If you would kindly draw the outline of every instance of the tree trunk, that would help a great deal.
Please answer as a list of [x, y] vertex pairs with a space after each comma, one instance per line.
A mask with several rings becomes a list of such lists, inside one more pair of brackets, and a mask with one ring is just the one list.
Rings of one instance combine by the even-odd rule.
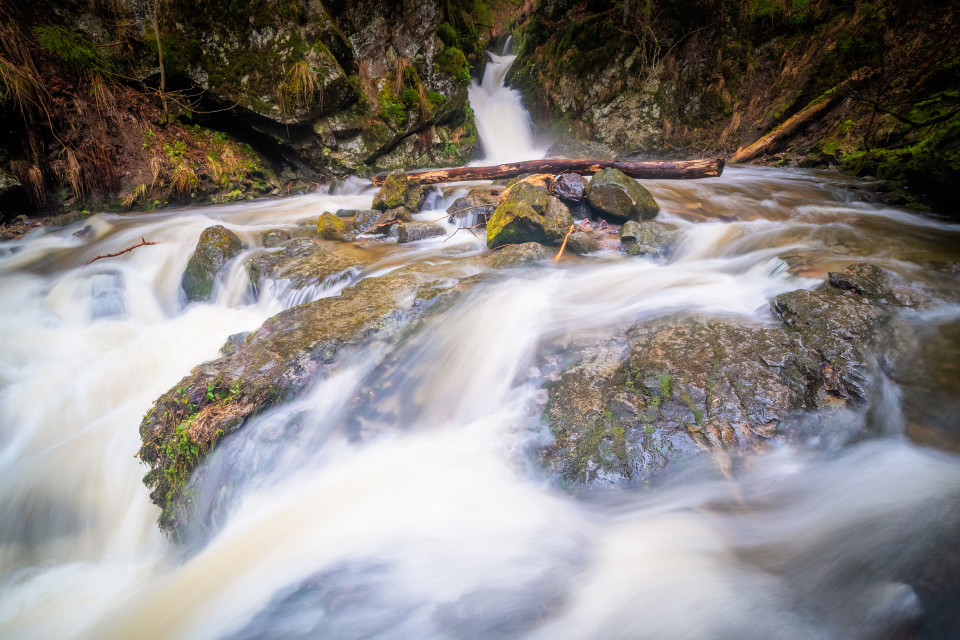
[[865, 80], [870, 74], [870, 70], [862, 69], [843, 82], [821, 96], [802, 110], [750, 145], [737, 151], [730, 159], [731, 162], [745, 162], [758, 156], [767, 153], [776, 145], [784, 139], [794, 134], [813, 120], [825, 113], [835, 105], [838, 100], [847, 97], [845, 90]]
[[[523, 174], [549, 173], [554, 174], [566, 172], [581, 174], [593, 174], [605, 168], [615, 168], [632, 177], [642, 179], [687, 179], [716, 177], [721, 175], [724, 165], [723, 158], [683, 161], [627, 161], [584, 159], [551, 159], [527, 161], [489, 166], [463, 167], [407, 173], [408, 181], [423, 184], [430, 184], [469, 180], [484, 180], [510, 178]], [[378, 174], [372, 178], [374, 185], [380, 186], [388, 174]]]

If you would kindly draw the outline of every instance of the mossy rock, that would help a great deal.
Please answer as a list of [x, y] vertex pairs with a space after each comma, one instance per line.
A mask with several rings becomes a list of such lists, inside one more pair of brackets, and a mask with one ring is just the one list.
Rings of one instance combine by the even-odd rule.
[[651, 220], [659, 213], [660, 208], [650, 193], [635, 180], [617, 169], [608, 168], [600, 171], [591, 178], [586, 191], [586, 198], [592, 208], [601, 216], [616, 222]]
[[352, 224], [358, 232], [363, 233], [367, 231], [376, 224], [382, 214], [383, 213], [375, 210], [357, 210], [354, 215]]
[[200, 524], [185, 489], [195, 469], [221, 439], [242, 428], [251, 417], [307, 389], [326, 372], [342, 350], [374, 338], [389, 339], [432, 307], [444, 296], [454, 295], [456, 290], [449, 287], [449, 279], [408, 268], [377, 278], [366, 278], [338, 295], [294, 307], [267, 319], [258, 330], [230, 348], [224, 357], [200, 365], [156, 401], [139, 426], [143, 444], [139, 455], [151, 468], [144, 478], [153, 500], [162, 510], [159, 520], [160, 527], [176, 541], [186, 541]]
[[379, 211], [385, 211], [399, 207], [403, 207], [407, 204], [409, 184], [406, 175], [403, 171], [394, 171], [386, 177], [380, 189], [374, 198], [372, 208]]
[[291, 232], [283, 229], [272, 229], [265, 232], [261, 235], [261, 240], [264, 247], [271, 248], [276, 247], [289, 240], [292, 238]]
[[188, 263], [181, 280], [181, 286], [190, 302], [209, 300], [219, 273], [227, 263], [238, 255], [245, 246], [237, 235], [221, 225], [206, 228], [201, 234], [195, 250]]
[[517, 244], [531, 242], [556, 245], [561, 243], [567, 230], [573, 223], [573, 219], [567, 207], [557, 198], [550, 196], [546, 189], [524, 182], [520, 182], [511, 187], [501, 199], [493, 214], [487, 222], [487, 245], [491, 248], [507, 244]]
[[317, 232], [320, 237], [327, 240], [344, 241], [348, 241], [353, 239], [355, 235], [352, 225], [342, 218], [335, 215], [329, 212], [324, 212], [320, 217], [317, 224]]

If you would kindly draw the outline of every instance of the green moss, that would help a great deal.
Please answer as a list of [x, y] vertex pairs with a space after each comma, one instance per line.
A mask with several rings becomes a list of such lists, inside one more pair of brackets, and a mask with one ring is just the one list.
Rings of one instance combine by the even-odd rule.
[[458, 45], [456, 32], [449, 23], [442, 23], [437, 30], [437, 35], [446, 46], [450, 47]]
[[415, 89], [410, 88], [405, 90], [401, 93], [400, 100], [405, 108], [409, 110], [419, 109], [420, 105], [420, 93]]
[[441, 51], [437, 56], [435, 61], [436, 67], [439, 71], [452, 77], [462, 84], [469, 84], [470, 80], [470, 68], [463, 52], [459, 49], [452, 46], [448, 46]]
[[41, 49], [55, 56], [64, 68], [75, 73], [80, 73], [96, 70], [103, 70], [108, 66], [106, 57], [100, 50], [97, 43], [75, 28], [70, 29], [58, 26], [47, 25], [34, 28], [33, 33]]

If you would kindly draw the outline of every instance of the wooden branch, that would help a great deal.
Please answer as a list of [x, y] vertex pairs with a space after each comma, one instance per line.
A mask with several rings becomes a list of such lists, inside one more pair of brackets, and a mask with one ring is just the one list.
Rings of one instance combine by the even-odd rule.
[[[468, 180], [486, 180], [516, 177], [524, 173], [541, 174], [545, 173], [556, 174], [566, 172], [591, 175], [605, 168], [615, 168], [634, 178], [645, 179], [688, 179], [716, 177], [721, 175], [724, 165], [724, 158], [681, 161], [629, 161], [586, 159], [558, 159], [554, 158], [486, 166], [463, 167], [407, 173], [408, 181], [421, 184], [432, 184]], [[388, 174], [377, 174], [372, 179], [374, 185], [380, 186]]]
[[568, 239], [571, 234], [575, 231], [577, 225], [571, 225], [567, 231], [560, 248], [553, 260], [557, 262], [560, 260], [567, 244]]
[[159, 244], [159, 242], [147, 242], [142, 236], [141, 242], [115, 253], [99, 255], [89, 260], [84, 264], [88, 265], [95, 261], [105, 258], [115, 257], [129, 252], [137, 248], [142, 246]]
[[730, 162], [745, 162], [768, 152], [781, 141], [799, 131], [813, 120], [830, 110], [840, 99], [846, 97], [845, 90], [861, 82], [870, 76], [871, 72], [867, 70], [859, 70], [846, 80], [822, 95], [799, 112], [747, 147], [740, 149], [730, 158]]

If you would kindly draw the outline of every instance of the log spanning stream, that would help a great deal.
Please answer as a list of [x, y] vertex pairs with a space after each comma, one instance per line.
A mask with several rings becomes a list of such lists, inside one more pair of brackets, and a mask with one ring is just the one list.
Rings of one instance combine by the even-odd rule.
[[[926, 216], [863, 201], [870, 185], [828, 174], [734, 166], [717, 179], [644, 182], [680, 235], [667, 258], [632, 257], [613, 251], [508, 269], [484, 267], [485, 243], [446, 220], [451, 235], [405, 244], [361, 237], [348, 248], [363, 266], [335, 278], [297, 289], [281, 278], [252, 287], [243, 264], [269, 251], [261, 236], [271, 228], [296, 233], [325, 210], [369, 207], [375, 191], [367, 182], [348, 183], [336, 194], [120, 216], [101, 214], [67, 228], [45, 229], [0, 247], [0, 636], [14, 638], [860, 638], [956, 636], [960, 459], [906, 437], [918, 423], [927, 433], [960, 420], [955, 401], [957, 343], [948, 338], [960, 317], [960, 227]], [[769, 304], [778, 293], [818, 287], [830, 272], [865, 260], [897, 274], [901, 288], [925, 302], [901, 307], [895, 320], [916, 343], [909, 376], [889, 375], [881, 353], [872, 362], [867, 400], [834, 410], [801, 410], [790, 419], [796, 427], [736, 456], [703, 455], [648, 483], [616, 483], [601, 474], [585, 485], [558, 477], [545, 461], [556, 436], [544, 416], [552, 383], [592, 345], [617, 345], [628, 329], [694, 316], [763, 332], [782, 329]], [[413, 265], [463, 291], [385, 339], [373, 336], [340, 352], [310, 389], [251, 420], [203, 461], [196, 503], [208, 525], [187, 545], [171, 543], [159, 530], [137, 453], [141, 416], [193, 367], [216, 357], [228, 336], [256, 328], [283, 309], [325, 298]], [[212, 302], [185, 305], [179, 279], [201, 231], [214, 223], [233, 229], [248, 246], [218, 284]], [[421, 219], [437, 219], [465, 188], [433, 192]], [[91, 258], [136, 244], [141, 238], [159, 243], [86, 265]], [[496, 58], [487, 74], [502, 72], [510, 57]], [[948, 337], [931, 350], [923, 337]]]

